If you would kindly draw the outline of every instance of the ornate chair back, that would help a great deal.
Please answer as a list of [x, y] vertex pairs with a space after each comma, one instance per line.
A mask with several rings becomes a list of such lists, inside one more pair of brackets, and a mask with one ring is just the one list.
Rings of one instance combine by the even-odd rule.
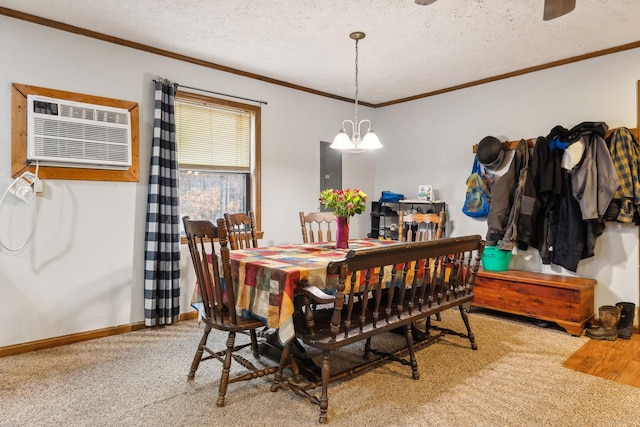
[[401, 210], [399, 214], [399, 225], [398, 232], [399, 240], [408, 242], [434, 240], [443, 238], [446, 219], [446, 214], [443, 209], [440, 214], [430, 213], [418, 213], [404, 214]]
[[[207, 220], [190, 220], [188, 216], [184, 216], [183, 222], [190, 252], [204, 308], [204, 312], [209, 321], [223, 325], [227, 323], [236, 324], [236, 318], [235, 307], [230, 307], [227, 303], [236, 301], [233, 286], [222, 288], [220, 278], [224, 277], [225, 281], [230, 280], [231, 274], [228, 241], [224, 220], [219, 220], [217, 227]], [[218, 250], [215, 249], [217, 241]]]
[[251, 248], [258, 247], [256, 224], [255, 215], [253, 211], [249, 211], [246, 213], [242, 212], [236, 213], [225, 213], [224, 218], [226, 225], [230, 248], [232, 250]]
[[332, 212], [310, 212], [306, 214], [301, 210], [299, 213], [303, 243], [324, 242], [331, 242], [335, 241], [332, 234], [332, 226], [335, 231], [336, 224], [336, 215]]

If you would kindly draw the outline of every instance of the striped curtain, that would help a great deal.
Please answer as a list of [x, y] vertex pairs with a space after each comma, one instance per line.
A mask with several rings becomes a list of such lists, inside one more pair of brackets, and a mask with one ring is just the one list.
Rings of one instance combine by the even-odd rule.
[[177, 320], [179, 315], [180, 279], [179, 261], [180, 257], [179, 206], [178, 183], [178, 168], [175, 135], [174, 100], [176, 87], [171, 82], [159, 79], [155, 84], [155, 108], [148, 191], [145, 240], [145, 288], [144, 292], [145, 314], [145, 325], [152, 326], [170, 324]]

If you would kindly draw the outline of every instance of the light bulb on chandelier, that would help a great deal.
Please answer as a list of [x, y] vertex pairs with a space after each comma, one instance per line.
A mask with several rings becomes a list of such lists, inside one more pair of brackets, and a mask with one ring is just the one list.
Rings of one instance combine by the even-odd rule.
[[[361, 32], [354, 32], [350, 34], [350, 38], [355, 40], [355, 117], [353, 121], [348, 119], [343, 121], [341, 129], [330, 147], [335, 149], [339, 149], [353, 153], [358, 153], [383, 147], [374, 131], [370, 120], [366, 119], [358, 121], [358, 96], [359, 92], [358, 83], [358, 42], [365, 37], [365, 33]], [[351, 124], [351, 137], [347, 134], [346, 124]], [[362, 133], [362, 127], [365, 123], [367, 127], [364, 137], [361, 137]]]

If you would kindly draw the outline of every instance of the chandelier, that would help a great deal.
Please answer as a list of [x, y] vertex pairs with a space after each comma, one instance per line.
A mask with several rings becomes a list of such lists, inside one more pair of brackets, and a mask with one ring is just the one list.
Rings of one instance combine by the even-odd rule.
[[[352, 32], [349, 37], [355, 41], [355, 118], [353, 121], [348, 119], [343, 121], [341, 129], [330, 147], [336, 149], [340, 149], [352, 153], [358, 153], [370, 150], [382, 148], [382, 145], [379, 140], [372, 127], [370, 120], [366, 119], [358, 121], [358, 42], [366, 37], [364, 32]], [[347, 135], [346, 124], [351, 124], [351, 136]], [[361, 128], [365, 123], [367, 126], [366, 132], [362, 138]]]

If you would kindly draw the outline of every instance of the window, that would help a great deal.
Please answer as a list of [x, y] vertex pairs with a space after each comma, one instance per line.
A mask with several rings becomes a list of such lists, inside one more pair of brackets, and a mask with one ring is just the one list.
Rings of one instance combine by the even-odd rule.
[[187, 215], [195, 219], [208, 219], [214, 222], [226, 212], [238, 212], [252, 210], [256, 213], [257, 228], [261, 229], [260, 202], [260, 107], [179, 91], [175, 102], [176, 136], [179, 168], [180, 216]]

